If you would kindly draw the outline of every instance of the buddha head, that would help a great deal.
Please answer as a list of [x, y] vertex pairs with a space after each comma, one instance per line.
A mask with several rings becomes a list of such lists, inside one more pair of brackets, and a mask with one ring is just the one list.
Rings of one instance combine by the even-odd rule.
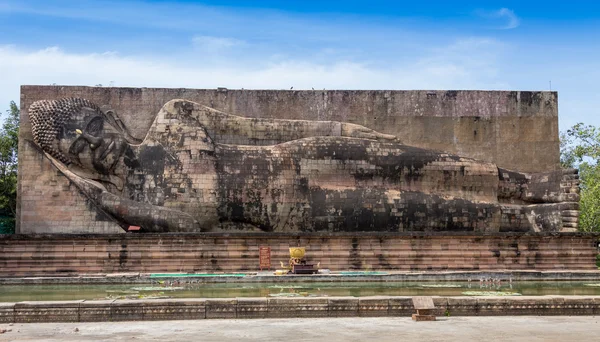
[[125, 152], [130, 143], [136, 143], [132, 137], [128, 134], [122, 123], [113, 111], [102, 112], [99, 107], [87, 100], [79, 98], [65, 98], [57, 100], [44, 100], [33, 103], [29, 109], [29, 115], [31, 122], [34, 142], [47, 153], [67, 166], [74, 164], [82, 168], [99, 174], [108, 175], [114, 172], [115, 167]]

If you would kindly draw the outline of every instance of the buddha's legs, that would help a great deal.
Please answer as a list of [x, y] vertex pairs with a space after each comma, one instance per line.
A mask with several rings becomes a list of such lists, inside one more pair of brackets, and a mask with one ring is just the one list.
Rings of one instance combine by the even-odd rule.
[[304, 230], [349, 231], [530, 231], [535, 229], [556, 230], [561, 228], [561, 211], [558, 205], [535, 204], [538, 194], [544, 189], [554, 196], [550, 190], [556, 188], [560, 191], [562, 172], [528, 175], [498, 169], [494, 164], [398, 144], [356, 139], [330, 138], [309, 138], [275, 146], [257, 147], [223, 146], [219, 148], [217, 157], [220, 197], [219, 214], [222, 220], [252, 224], [266, 231]]

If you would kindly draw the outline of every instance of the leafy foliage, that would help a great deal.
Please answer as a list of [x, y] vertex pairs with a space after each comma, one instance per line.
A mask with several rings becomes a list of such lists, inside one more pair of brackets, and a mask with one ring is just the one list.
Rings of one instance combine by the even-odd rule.
[[600, 231], [600, 129], [593, 126], [579, 123], [561, 134], [561, 163], [563, 167], [575, 167], [579, 169], [581, 193], [580, 206], [581, 212], [579, 226], [581, 231]]
[[9, 109], [7, 112], [8, 117], [5, 120], [0, 131], [0, 234], [14, 233], [16, 209], [17, 177], [17, 157], [18, 139], [19, 119], [20, 111], [14, 101], [11, 101]]

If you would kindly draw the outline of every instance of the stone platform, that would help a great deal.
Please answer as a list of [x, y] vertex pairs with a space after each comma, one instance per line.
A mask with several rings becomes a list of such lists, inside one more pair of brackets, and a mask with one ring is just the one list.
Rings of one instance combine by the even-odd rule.
[[[316, 297], [294, 298], [241, 298], [124, 300], [72, 301], [0, 303], [0, 323], [131, 321], [202, 319], [231, 319], [304, 317], [308, 318], [327, 317], [375, 317], [388, 316], [409, 317], [415, 312], [411, 297], [395, 297], [380, 296], [376, 297]], [[600, 296], [524, 296], [522, 297], [433, 297], [437, 316], [499, 316], [532, 315], [600, 315]]]
[[0, 285], [106, 285], [129, 284], [153, 284], [159, 281], [170, 281], [182, 284], [209, 284], [236, 283], [240, 284], [267, 283], [303, 284], [307, 283], [366, 282], [374, 283], [389, 282], [467, 282], [483, 278], [498, 279], [505, 282], [511, 280], [516, 282], [525, 281], [600, 281], [600, 270], [568, 271], [569, 270], [549, 271], [521, 270], [494, 270], [492, 271], [396, 271], [356, 272], [356, 274], [348, 274], [344, 271], [325, 274], [301, 275], [288, 274], [284, 276], [274, 275], [272, 271], [254, 272], [231, 274], [220, 273], [212, 274], [202, 273], [192, 274], [170, 273], [160, 274], [160, 278], [150, 273], [124, 273], [63, 275], [59, 274], [53, 276], [33, 277], [0, 277]]
[[440, 271], [559, 270], [596, 270], [595, 260], [599, 235], [579, 233], [482, 233], [478, 234], [426, 233], [297, 233], [241, 233], [231, 234], [219, 233], [181, 234], [135, 234], [89, 235], [50, 234], [46, 235], [0, 235], [0, 277], [51, 276], [128, 272], [153, 273], [245, 272], [257, 271], [259, 264], [259, 246], [271, 247], [271, 269], [280, 268], [279, 262], [289, 260], [289, 247], [304, 246], [307, 250], [307, 257], [310, 262], [332, 270]]

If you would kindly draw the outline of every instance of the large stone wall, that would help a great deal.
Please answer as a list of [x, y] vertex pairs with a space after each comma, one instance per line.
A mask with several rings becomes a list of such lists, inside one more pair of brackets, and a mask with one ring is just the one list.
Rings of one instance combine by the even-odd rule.
[[[67, 97], [80, 97], [117, 112], [133, 136], [144, 137], [161, 107], [170, 100], [179, 98], [194, 101], [228, 113], [257, 118], [328, 120], [356, 123], [381, 132], [396, 135], [403, 144], [454, 153], [495, 163], [503, 168], [529, 172], [553, 171], [558, 168], [557, 94], [552, 92], [448, 91], [309, 91], [150, 89], [70, 87], [54, 86], [23, 86], [21, 97], [22, 118], [20, 131], [18, 233], [120, 233], [121, 228], [95, 207], [62, 173], [58, 172], [33, 144], [28, 112], [29, 106], [36, 100], [49, 100]], [[245, 141], [236, 143], [253, 143]]]
[[271, 247], [271, 268], [276, 269], [289, 260], [289, 247], [303, 246], [307, 249], [306, 257], [309, 262], [320, 263], [320, 267], [335, 270], [397, 270], [401, 271], [440, 270], [478, 270], [483, 271], [508, 270], [595, 270], [598, 235], [577, 233], [545, 234], [422, 234], [375, 233], [367, 234], [285, 234], [254, 233], [235, 234], [206, 233], [200, 234], [41, 235], [25, 235], [3, 236], [0, 240], [0, 277], [23, 276], [45, 276], [130, 272], [156, 273], [219, 272], [250, 272], [259, 270], [259, 246]]

